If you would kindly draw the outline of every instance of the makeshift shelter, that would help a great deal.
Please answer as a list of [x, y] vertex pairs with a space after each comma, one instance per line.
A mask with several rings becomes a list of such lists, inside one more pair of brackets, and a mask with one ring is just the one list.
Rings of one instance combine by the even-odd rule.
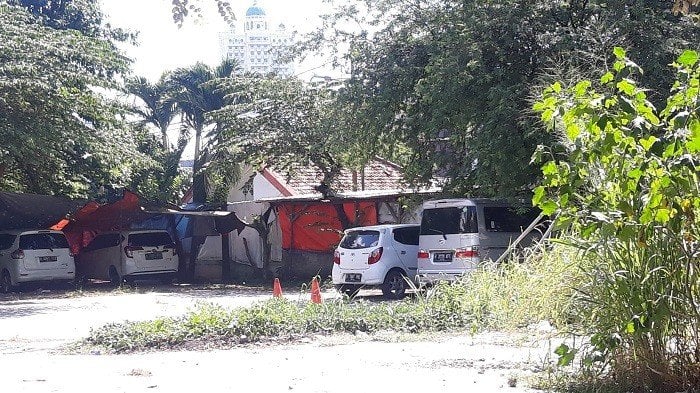
[[[230, 254], [237, 266], [245, 265], [276, 271], [281, 274], [307, 278], [319, 274], [324, 275], [329, 274], [332, 267], [332, 253], [341, 238], [343, 229], [350, 227], [390, 223], [418, 222], [417, 209], [404, 209], [399, 200], [404, 197], [426, 196], [439, 191], [437, 187], [415, 190], [403, 184], [401, 167], [383, 159], [375, 159], [358, 171], [343, 170], [331, 186], [333, 192], [324, 194], [318, 191], [322, 177], [321, 173], [312, 167], [298, 166], [291, 171], [289, 176], [284, 176], [269, 168], [258, 171], [251, 167], [244, 168], [239, 181], [229, 192], [227, 210], [235, 212], [238, 217], [248, 225], [241, 231], [230, 234]], [[221, 261], [220, 244], [210, 236], [204, 243], [197, 258], [199, 264], [215, 265]]]
[[80, 209], [85, 204], [86, 200], [73, 200], [61, 197], [43, 195], [6, 192], [0, 192], [0, 230], [19, 229], [45, 229], [50, 227], [60, 220]]
[[78, 254], [82, 248], [88, 245], [97, 234], [106, 232], [130, 229], [134, 225], [139, 225], [148, 220], [155, 220], [148, 226], [152, 229], [168, 229], [167, 223], [156, 219], [142, 209], [141, 201], [138, 195], [125, 189], [122, 198], [111, 203], [101, 204], [91, 201], [84, 205], [76, 212], [56, 223], [50, 229], [61, 230], [65, 233], [74, 254]]

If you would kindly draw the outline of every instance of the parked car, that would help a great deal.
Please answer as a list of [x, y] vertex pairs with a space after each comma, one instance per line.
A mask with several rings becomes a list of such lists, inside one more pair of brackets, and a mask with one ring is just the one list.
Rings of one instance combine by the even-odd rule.
[[13, 290], [21, 283], [40, 281], [57, 281], [72, 282], [75, 277], [75, 263], [65, 236], [62, 232], [51, 230], [16, 230], [0, 232], [0, 291], [7, 293]]
[[157, 278], [163, 282], [170, 283], [176, 275], [178, 267], [178, 257], [175, 244], [167, 231], [161, 230], [132, 230], [127, 231], [104, 233], [98, 235], [76, 256], [76, 262], [78, 273], [81, 278], [90, 278], [108, 280], [115, 286], [119, 285], [124, 281], [132, 281], [138, 278]]
[[408, 280], [415, 278], [417, 263], [418, 240], [420, 225], [397, 224], [360, 227], [346, 230], [342, 239], [334, 254], [332, 276], [333, 283], [338, 290], [352, 297], [362, 288], [380, 287], [385, 297], [397, 299], [404, 297], [408, 284]]
[[[506, 250], [538, 216], [539, 212], [532, 209], [524, 211], [515, 209], [507, 203], [488, 199], [444, 199], [424, 202], [422, 211], [418, 258], [418, 280], [421, 285], [433, 283], [438, 280], [453, 280], [475, 269], [482, 260], [497, 260]], [[529, 245], [540, 233], [532, 232], [520, 244], [524, 246]]]

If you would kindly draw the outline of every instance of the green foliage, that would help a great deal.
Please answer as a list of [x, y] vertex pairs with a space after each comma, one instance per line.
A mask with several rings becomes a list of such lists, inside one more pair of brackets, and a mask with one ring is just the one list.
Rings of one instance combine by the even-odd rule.
[[[218, 87], [218, 83], [231, 77], [237, 65], [230, 59], [225, 59], [218, 66], [213, 68], [202, 63], [198, 63], [192, 66], [178, 69], [169, 74], [164, 81], [165, 87], [164, 102], [175, 104], [175, 109], [184, 115], [185, 123], [195, 132], [195, 145], [193, 175], [193, 199], [195, 203], [216, 202], [225, 201], [225, 196], [231, 183], [236, 181], [238, 173], [237, 163], [230, 160], [230, 153], [224, 149], [214, 153], [213, 149], [220, 139], [218, 135], [221, 130], [220, 122], [211, 120], [211, 112], [221, 109], [226, 103], [224, 91]], [[202, 146], [205, 131], [206, 127], [212, 127], [207, 147]], [[213, 189], [212, 196], [220, 201], [212, 201], [208, 194]], [[208, 170], [203, 169], [211, 162], [212, 164]], [[218, 159], [212, 160], [213, 155]]]
[[99, 14], [92, 3], [63, 1], [50, 3], [62, 5], [57, 9], [29, 8], [34, 14], [30, 13], [25, 7], [8, 5], [6, 1], [0, 1], [0, 110], [0, 138], [4, 141], [0, 151], [0, 189], [81, 197], [94, 193], [102, 185], [124, 185], [128, 183], [132, 169], [147, 159], [134, 151], [133, 138], [120, 121], [125, 112], [121, 105], [106, 98], [103, 92], [119, 87], [112, 77], [126, 72], [129, 62], [115, 48], [108, 31], [99, 29]]
[[103, 347], [117, 352], [139, 350], [153, 347], [166, 348], [197, 340], [222, 340], [232, 343], [291, 337], [315, 333], [322, 333], [390, 330], [413, 333], [432, 331], [449, 331], [468, 328], [472, 331], [483, 329], [513, 329], [546, 320], [557, 326], [563, 326], [576, 318], [570, 311], [575, 286], [583, 279], [578, 251], [560, 245], [532, 252], [522, 264], [514, 261], [493, 269], [480, 270], [456, 283], [440, 283], [425, 296], [398, 302], [379, 303], [336, 299], [317, 304], [274, 299], [246, 308], [227, 309], [208, 304], [201, 304], [183, 317], [159, 319], [145, 322], [130, 322], [111, 324], [92, 330], [86, 343]]
[[697, 167], [700, 157], [698, 148], [700, 67], [697, 53], [687, 50], [673, 63], [678, 75], [665, 109], [659, 112], [649, 100], [646, 91], [638, 87], [636, 80], [642, 69], [627, 58], [625, 50], [616, 47], [613, 68], [600, 79], [601, 92], [595, 90], [593, 82], [581, 82], [567, 90], [556, 84], [544, 91], [535, 108], [560, 139], [560, 143], [552, 148], [539, 150], [540, 157], [549, 160], [542, 166], [543, 180], [535, 192], [534, 202], [547, 212], [558, 214], [558, 225], [570, 225], [577, 233], [575, 244], [585, 250], [594, 263], [587, 271], [589, 279], [580, 289], [579, 314], [583, 316], [582, 333], [592, 335], [590, 349], [583, 354], [584, 365], [603, 371], [611, 363], [616, 377], [635, 387], [644, 387], [659, 391], [679, 391], [700, 384], [697, 371], [700, 315], [700, 279], [698, 271], [700, 264], [700, 186]]
[[231, 103], [222, 109], [213, 113], [213, 118], [221, 127], [218, 144], [220, 150], [238, 151], [238, 159], [258, 166], [273, 165], [276, 170], [290, 172], [297, 164], [315, 166], [323, 175], [323, 183], [330, 187], [334, 179], [340, 172], [341, 168], [353, 162], [361, 162], [366, 153], [362, 147], [375, 144], [372, 140], [361, 139], [355, 140], [342, 128], [338, 118], [341, 114], [337, 101], [337, 94], [333, 86], [322, 84], [304, 84], [298, 79], [262, 78], [233, 78], [220, 85]]
[[470, 318], [465, 307], [464, 290], [457, 285], [445, 285], [439, 287], [433, 296], [424, 301], [413, 302], [409, 301], [384, 303], [350, 302], [339, 299], [327, 301], [322, 304], [299, 303], [281, 299], [273, 299], [250, 307], [228, 310], [211, 304], [202, 304], [181, 318], [160, 318], [152, 321], [109, 324], [92, 331], [86, 342], [118, 352], [138, 350], [154, 347], [162, 348], [179, 345], [187, 341], [202, 340], [225, 340], [231, 343], [255, 341], [280, 337], [284, 338], [314, 333], [351, 332], [375, 332], [381, 330], [391, 330], [407, 332], [440, 331], [465, 328]]
[[[598, 73], [606, 67], [606, 58], [599, 56], [617, 45], [626, 47], [645, 69], [644, 82], [656, 88], [650, 95], [656, 103], [672, 85], [673, 75], [666, 67], [683, 46], [698, 41], [700, 29], [691, 21], [671, 12], [672, 2], [608, 0], [574, 1], [507, 1], [357, 0], [339, 2], [335, 13], [324, 18], [325, 26], [302, 43], [302, 49], [349, 49], [338, 61], [350, 70], [350, 80], [340, 93], [340, 101], [348, 105], [351, 116], [342, 120], [348, 129], [360, 130], [364, 139], [376, 142], [368, 151], [384, 156], [405, 166], [410, 180], [424, 182], [437, 175], [446, 177], [446, 190], [457, 194], [511, 196], [528, 194], [539, 175], [538, 168], [530, 163], [530, 157], [538, 144], [550, 145], [551, 138], [531, 115], [531, 97], [539, 92], [541, 81], [561, 76], [573, 81]], [[348, 24], [365, 27], [360, 33], [352, 34], [347, 31]]]

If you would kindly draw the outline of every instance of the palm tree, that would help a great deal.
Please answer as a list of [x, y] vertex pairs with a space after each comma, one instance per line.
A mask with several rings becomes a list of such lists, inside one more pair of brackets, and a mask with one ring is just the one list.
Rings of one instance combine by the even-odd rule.
[[213, 69], [206, 64], [198, 63], [190, 67], [177, 69], [168, 77], [169, 93], [169, 98], [183, 114], [185, 123], [195, 131], [195, 144], [193, 178], [193, 202], [198, 203], [206, 202], [206, 188], [204, 175], [202, 171], [204, 160], [201, 146], [203, 129], [211, 123], [204, 116], [209, 112], [220, 109], [225, 105], [224, 93], [219, 90], [214, 82], [219, 79], [231, 77], [237, 67], [234, 59], [224, 59], [222, 63]]
[[158, 82], [153, 84], [143, 77], [138, 77], [127, 80], [126, 84], [126, 88], [129, 93], [137, 97], [142, 101], [142, 105], [134, 105], [133, 111], [141, 117], [141, 124], [151, 124], [158, 128], [161, 133], [163, 148], [169, 152], [172, 148], [169, 143], [167, 131], [170, 125], [177, 112], [174, 102], [168, 99], [166, 78], [168, 73], [162, 75]]

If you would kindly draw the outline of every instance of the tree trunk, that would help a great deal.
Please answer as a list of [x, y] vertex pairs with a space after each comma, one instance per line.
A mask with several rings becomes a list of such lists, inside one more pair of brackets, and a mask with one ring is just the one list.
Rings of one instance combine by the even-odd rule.
[[207, 197], [205, 177], [202, 170], [203, 162], [201, 151], [201, 136], [202, 130], [199, 126], [196, 131], [194, 159], [193, 172], [193, 182], [192, 186], [193, 194], [193, 203], [198, 204], [203, 204], [207, 202]]

